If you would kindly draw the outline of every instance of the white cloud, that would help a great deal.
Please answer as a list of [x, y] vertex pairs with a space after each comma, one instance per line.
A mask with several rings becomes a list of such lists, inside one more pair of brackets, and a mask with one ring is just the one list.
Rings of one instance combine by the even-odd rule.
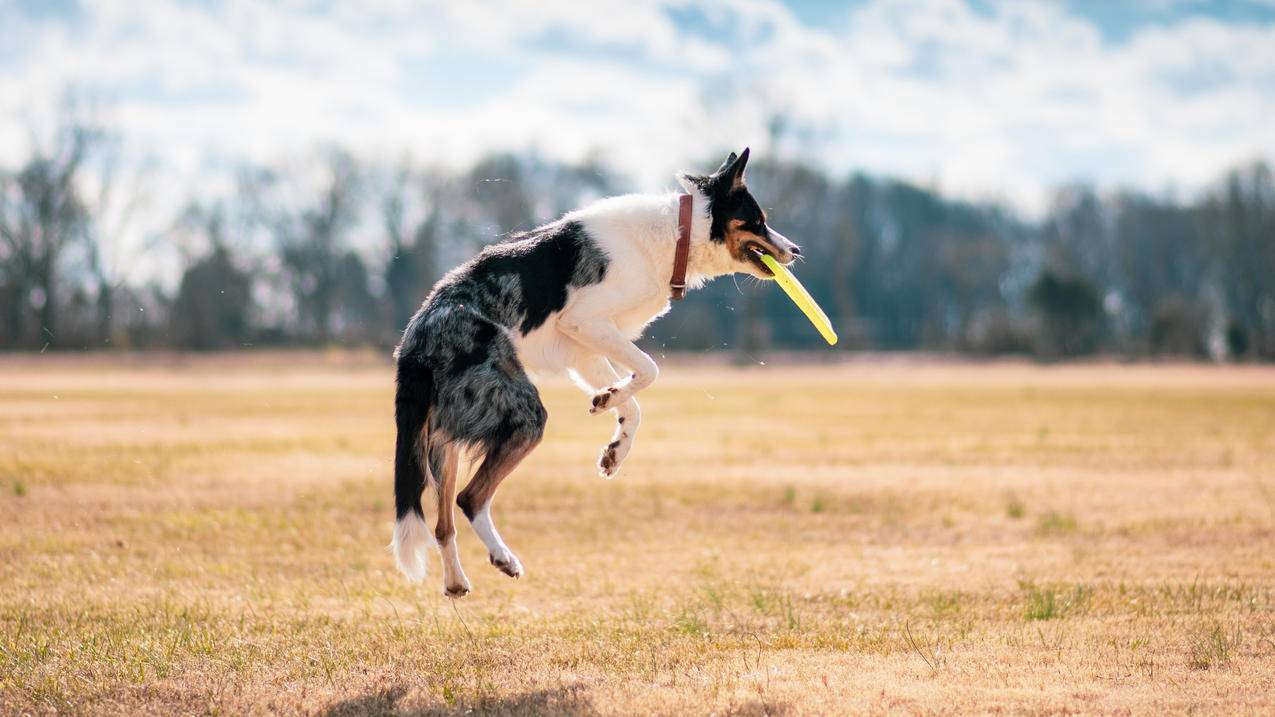
[[[94, 0], [74, 24], [32, 19], [0, 3], [0, 105], [0, 164], [16, 162], [25, 152], [26, 126], [44, 126], [65, 86], [88, 87], [110, 99], [111, 114], [136, 152], [156, 157], [171, 174], [171, 193], [209, 186], [206, 168], [231, 156], [267, 162], [330, 140], [386, 157], [406, 150], [421, 160], [459, 164], [491, 149], [528, 147], [572, 159], [600, 149], [646, 186], [666, 186], [669, 172], [718, 149], [751, 143], [764, 153], [767, 119], [780, 111], [813, 132], [786, 147], [837, 172], [858, 168], [940, 183], [944, 190], [971, 197], [1004, 197], [1029, 210], [1042, 207], [1050, 187], [1077, 177], [1145, 187], [1200, 187], [1237, 160], [1275, 153], [1275, 33], [1270, 25], [1234, 25], [1198, 18], [1167, 26], [1138, 28], [1121, 44], [1105, 43], [1097, 27], [1055, 3], [997, 2], [981, 13], [960, 0], [871, 0], [834, 26], [810, 27], [770, 0], [567, 3], [382, 1], [357, 4], [234, 0], [208, 4], [161, 0], [125, 2]], [[706, 15], [713, 33], [685, 32], [666, 11], [668, 4]], [[456, 57], [473, 65], [448, 64], [444, 83], [439, 59]]]
[[[956, 0], [872, 3], [852, 14], [847, 27], [826, 34], [794, 26], [756, 54], [763, 58], [800, 56], [810, 35], [842, 39], [817, 62], [767, 63], [755, 69], [773, 83], [816, 101], [805, 106], [810, 115], [834, 118], [841, 131], [832, 141], [834, 161], [923, 178], [936, 177], [946, 190], [969, 196], [1004, 196], [1027, 208], [1041, 208], [1050, 186], [1073, 179], [1091, 178], [1105, 184], [1122, 183], [1156, 189], [1170, 182], [1197, 188], [1238, 160], [1275, 151], [1275, 33], [1270, 26], [1235, 26], [1202, 19], [1136, 32], [1127, 44], [1105, 45], [1096, 27], [1051, 3], [1001, 3], [987, 16]], [[1203, 72], [1206, 78], [1198, 88], [1174, 87], [1169, 77]]]

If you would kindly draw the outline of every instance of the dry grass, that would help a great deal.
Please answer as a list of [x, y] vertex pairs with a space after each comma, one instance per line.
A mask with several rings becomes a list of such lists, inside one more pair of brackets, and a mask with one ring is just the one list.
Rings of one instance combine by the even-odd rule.
[[463, 527], [461, 548], [476, 592], [454, 606], [441, 596], [437, 563], [424, 589], [405, 585], [388, 555], [392, 431], [389, 366], [339, 357], [261, 361], [175, 359], [157, 364], [31, 358], [0, 361], [0, 713], [142, 713], [501, 714], [1108, 713], [1271, 714], [1275, 701], [1275, 372], [1257, 368], [949, 366], [896, 363], [753, 370], [671, 365], [644, 398], [645, 420], [635, 451], [615, 481], [597, 479], [591, 464], [612, 430], [608, 419], [589, 417], [584, 396], [558, 382], [543, 391], [552, 416], [547, 442], [503, 488], [496, 507], [502, 530], [530, 573], [516, 584], [489, 568], [478, 540]]

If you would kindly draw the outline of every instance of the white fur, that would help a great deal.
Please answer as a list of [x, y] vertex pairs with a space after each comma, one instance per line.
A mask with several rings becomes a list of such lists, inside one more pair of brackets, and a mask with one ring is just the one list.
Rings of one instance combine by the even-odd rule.
[[423, 519], [413, 510], [396, 522], [391, 545], [398, 566], [410, 582], [417, 583], [423, 581], [427, 573], [427, 548], [433, 538]]
[[[578, 221], [610, 259], [607, 274], [600, 283], [572, 290], [563, 309], [527, 336], [514, 336], [520, 360], [529, 371], [558, 375], [599, 352], [583, 345], [571, 335], [571, 317], [601, 317], [611, 322], [626, 342], [634, 341], [649, 323], [670, 309], [669, 292], [677, 230], [678, 194], [652, 195], [633, 194], [605, 199], [566, 215], [564, 221]], [[687, 284], [697, 288], [708, 279], [740, 269], [723, 246], [709, 241], [708, 200], [696, 190], [693, 196], [691, 243]], [[633, 372], [641, 367], [622, 361], [623, 366]]]
[[[579, 222], [608, 258], [608, 270], [600, 283], [572, 290], [563, 309], [526, 336], [511, 335], [524, 367], [534, 373], [556, 375], [568, 370], [579, 384], [596, 396], [593, 414], [613, 409], [619, 419], [615, 433], [599, 459], [599, 474], [610, 479], [631, 449], [641, 415], [634, 395], [655, 381], [660, 370], [653, 360], [633, 343], [647, 325], [670, 309], [670, 283], [677, 238], [679, 193], [659, 195], [628, 195], [605, 199], [566, 215], [563, 220]], [[710, 241], [711, 218], [708, 197], [687, 182], [682, 183], [693, 199], [687, 278], [689, 288], [696, 288], [713, 277], [750, 269], [736, 261], [723, 243]]]
[[518, 575], [522, 575], [522, 568], [519, 560], [505, 544], [491, 519], [490, 512], [490, 505], [485, 505], [475, 513], [471, 523], [474, 530], [488, 549], [492, 562], [505, 563], [513, 566], [513, 572]]
[[444, 578], [444, 585], [449, 595], [457, 597], [469, 593], [471, 586], [464, 572], [459, 559], [456, 535], [454, 534], [444, 543], [440, 543], [439, 548], [442, 559]]
[[[610, 443], [599, 458], [599, 474], [606, 479], [613, 478], [631, 449], [641, 420], [640, 406], [634, 397], [612, 408], [617, 413], [617, 423]], [[598, 354], [573, 364], [570, 372], [574, 381], [587, 393], [594, 394], [620, 378], [608, 360]], [[604, 459], [611, 445], [616, 445], [610, 466]]]

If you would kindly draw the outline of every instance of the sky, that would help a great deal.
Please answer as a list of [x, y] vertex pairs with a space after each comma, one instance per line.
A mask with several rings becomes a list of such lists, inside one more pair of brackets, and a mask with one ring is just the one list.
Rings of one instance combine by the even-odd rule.
[[[1028, 215], [1044, 211], [1053, 188], [1075, 181], [1180, 194], [1198, 192], [1231, 167], [1258, 157], [1275, 158], [1275, 0], [854, 0], [842, 3], [767, 0], [543, 1], [301, 0], [0, 0], [0, 167], [20, 162], [68, 93], [89, 100], [121, 135], [131, 157], [151, 162], [170, 192], [215, 192], [240, 162], [279, 162], [331, 141], [387, 162], [407, 154], [423, 164], [458, 167], [489, 151], [532, 150], [550, 158], [608, 160], [643, 190], [669, 190], [673, 173], [748, 144], [756, 155], [810, 161], [835, 174], [862, 171], [908, 179], [959, 197], [1006, 202]], [[784, 117], [783, 131], [771, 133], [774, 117]]]

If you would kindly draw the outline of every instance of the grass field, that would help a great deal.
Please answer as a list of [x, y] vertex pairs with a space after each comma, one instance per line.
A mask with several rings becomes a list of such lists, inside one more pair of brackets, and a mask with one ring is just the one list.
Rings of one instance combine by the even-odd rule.
[[347, 356], [123, 360], [26, 357], [0, 361], [0, 713], [620, 714], [997, 713], [1054, 714], [1275, 713], [1275, 370], [1258, 368], [977, 365], [868, 362], [839, 366], [735, 369], [666, 363], [660, 381], [642, 395], [645, 417], [634, 452], [615, 481], [598, 479], [593, 462], [611, 433], [611, 419], [587, 416], [587, 397], [563, 382], [542, 387], [551, 416], [546, 442], [501, 489], [495, 518], [529, 573], [517, 583], [491, 569], [479, 541], [462, 521], [461, 550], [475, 592], [455, 604], [443, 597], [437, 559], [424, 587], [405, 584], [386, 549], [391, 527], [391, 371], [387, 363]]

